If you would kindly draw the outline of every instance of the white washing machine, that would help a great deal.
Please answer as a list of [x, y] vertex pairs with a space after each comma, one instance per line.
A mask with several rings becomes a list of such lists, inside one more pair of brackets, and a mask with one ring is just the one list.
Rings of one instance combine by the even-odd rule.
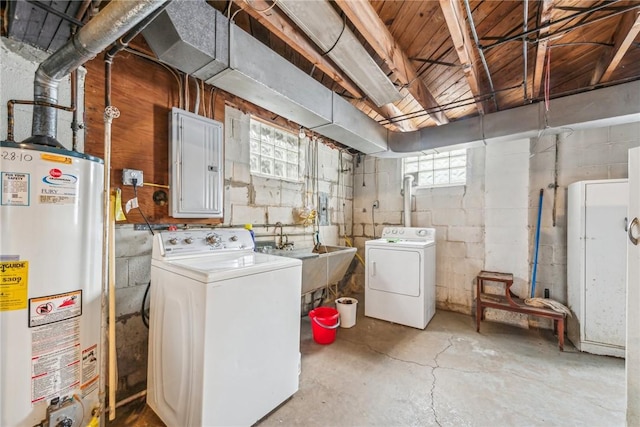
[[300, 305], [302, 265], [301, 260], [253, 252], [254, 244], [248, 229], [198, 229], [157, 233], [154, 239], [152, 255], [147, 402], [167, 426], [227, 426], [252, 425], [298, 391], [300, 359]]
[[365, 243], [366, 268], [365, 285], [365, 316], [372, 317], [420, 329], [424, 329], [435, 313], [435, 258], [436, 252], [435, 229], [410, 227], [388, 227], [383, 229], [381, 239], [370, 240]]

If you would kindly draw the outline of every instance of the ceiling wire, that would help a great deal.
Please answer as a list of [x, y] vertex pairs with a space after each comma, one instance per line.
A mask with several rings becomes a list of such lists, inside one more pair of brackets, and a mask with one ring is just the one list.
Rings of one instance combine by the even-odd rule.
[[273, 0], [273, 4], [265, 8], [260, 10], [251, 5], [252, 4], [248, 1], [250, 0], [244, 0], [245, 3], [255, 11], [259, 13], [264, 13], [270, 10], [276, 5], [277, 1], [278, 0]]
[[[474, 40], [482, 62], [490, 87], [491, 93], [494, 93], [494, 86], [484, 54], [482, 45], [480, 45], [476, 29], [472, 14], [469, 3], [469, 0], [464, 0], [465, 8], [467, 13], [468, 19]], [[495, 106], [495, 110], [499, 110], [496, 97], [494, 96], [492, 98]]]
[[[526, 31], [526, 32], [507, 37], [497, 41], [494, 43], [483, 47], [484, 50], [488, 50], [508, 42], [518, 41], [524, 37], [537, 33], [542, 30], [551, 28], [563, 22], [575, 19], [585, 14], [594, 13], [613, 3], [619, 2], [622, 0], [613, 0], [610, 2], [606, 2], [600, 5], [585, 11], [568, 16]], [[582, 26], [597, 22], [603, 19], [606, 19], [628, 11], [640, 8], [640, 3], [625, 8], [602, 17], [597, 18], [588, 22], [579, 24], [577, 25]], [[579, 27], [573, 26], [557, 31], [560, 32], [567, 32]], [[546, 39], [556, 34], [556, 32], [547, 36], [533, 41], [536, 42]], [[469, 1], [465, 0], [465, 5]]]

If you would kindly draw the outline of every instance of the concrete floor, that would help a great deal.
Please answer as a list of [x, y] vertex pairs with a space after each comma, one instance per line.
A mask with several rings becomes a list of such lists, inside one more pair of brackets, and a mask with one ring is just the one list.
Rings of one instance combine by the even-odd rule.
[[[308, 318], [302, 318], [301, 331], [302, 370], [299, 392], [257, 424], [261, 427], [282, 426], [415, 426], [491, 426], [556, 425], [623, 426], [625, 422], [625, 360], [579, 353], [567, 342], [565, 352], [559, 352], [556, 339], [550, 331], [527, 330], [492, 322], [483, 322], [480, 334], [476, 333], [474, 319], [469, 316], [440, 310], [424, 331], [363, 317], [363, 306], [359, 303], [357, 325], [350, 329], [339, 329], [336, 341], [324, 347], [313, 342]], [[165, 426], [143, 402], [139, 401], [122, 408], [115, 421], [108, 426]]]

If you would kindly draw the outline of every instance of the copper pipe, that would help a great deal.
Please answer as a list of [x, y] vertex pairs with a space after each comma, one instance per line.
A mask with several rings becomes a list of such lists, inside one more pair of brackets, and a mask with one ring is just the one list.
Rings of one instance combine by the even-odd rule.
[[75, 105], [69, 107], [57, 104], [54, 104], [42, 101], [18, 100], [12, 100], [7, 101], [8, 118], [7, 141], [14, 142], [14, 104], [29, 105], [35, 105], [54, 108], [66, 111], [73, 112], [76, 110]]

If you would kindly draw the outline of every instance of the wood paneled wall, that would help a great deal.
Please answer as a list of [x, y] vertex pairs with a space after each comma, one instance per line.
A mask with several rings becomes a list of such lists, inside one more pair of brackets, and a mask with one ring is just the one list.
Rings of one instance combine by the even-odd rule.
[[[168, 121], [171, 108], [179, 105], [180, 93], [177, 80], [168, 70], [161, 65], [127, 52], [122, 52], [113, 60], [111, 84], [111, 104], [120, 110], [120, 117], [112, 121], [112, 133], [111, 186], [122, 188], [123, 204], [134, 196], [132, 186], [122, 186], [122, 169], [126, 168], [142, 170], [144, 174], [144, 182], [168, 186]], [[103, 55], [85, 64], [88, 71], [85, 84], [86, 132], [85, 152], [104, 159], [105, 69]], [[224, 106], [230, 105], [246, 113], [250, 113], [284, 127], [297, 131], [298, 125], [232, 95], [218, 89], [212, 93], [210, 86], [206, 85], [204, 100], [208, 109], [211, 95], [215, 104], [213, 118], [224, 123]], [[176, 219], [169, 216], [168, 205], [159, 206], [153, 202], [153, 193], [158, 190], [170, 190], [149, 186], [138, 187], [138, 198], [140, 207], [151, 223], [163, 224], [180, 223], [197, 223], [216, 224], [222, 221], [215, 219]], [[145, 223], [138, 210], [132, 210], [127, 216], [127, 223]], [[192, 112], [195, 99], [196, 83], [191, 78], [190, 103]], [[201, 105], [200, 114], [204, 111]]]

